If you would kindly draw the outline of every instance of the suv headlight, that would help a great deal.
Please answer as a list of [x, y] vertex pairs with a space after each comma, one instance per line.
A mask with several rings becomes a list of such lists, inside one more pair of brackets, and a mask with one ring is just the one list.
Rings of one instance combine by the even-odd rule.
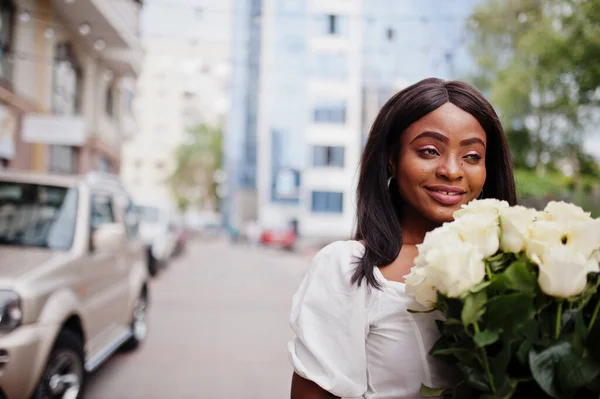
[[19, 326], [22, 320], [22, 311], [20, 297], [15, 292], [11, 291], [0, 290], [0, 330], [11, 330]]

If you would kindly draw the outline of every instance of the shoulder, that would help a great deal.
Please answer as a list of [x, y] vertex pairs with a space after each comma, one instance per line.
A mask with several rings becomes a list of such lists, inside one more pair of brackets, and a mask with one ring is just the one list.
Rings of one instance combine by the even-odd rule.
[[307, 276], [314, 275], [324, 277], [326, 276], [343, 281], [347, 280], [349, 285], [352, 275], [360, 259], [364, 253], [364, 247], [359, 241], [337, 241], [330, 244], [321, 249], [314, 257], [311, 262], [311, 266]]
[[351, 282], [352, 276], [364, 251], [364, 247], [358, 241], [339, 241], [328, 245], [320, 250], [312, 260], [310, 267], [292, 301], [292, 323], [302, 315], [317, 313], [321, 315], [328, 314], [333, 320], [349, 313], [363, 312], [369, 308], [373, 297], [365, 284], [358, 285]]

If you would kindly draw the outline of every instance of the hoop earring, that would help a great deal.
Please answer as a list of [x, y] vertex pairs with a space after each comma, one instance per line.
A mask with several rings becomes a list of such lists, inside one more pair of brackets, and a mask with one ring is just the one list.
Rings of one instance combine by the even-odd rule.
[[393, 176], [392, 176], [388, 178], [387, 183], [387, 187], [389, 191], [391, 184], [391, 183], [394, 178]]
[[483, 189], [480, 193], [480, 194], [477, 199], [479, 200], [483, 199], [484, 193]]

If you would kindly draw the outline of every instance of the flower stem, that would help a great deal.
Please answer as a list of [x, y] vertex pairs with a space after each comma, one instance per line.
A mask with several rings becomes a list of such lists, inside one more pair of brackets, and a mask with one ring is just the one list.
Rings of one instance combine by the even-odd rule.
[[[487, 354], [484, 348], [480, 348], [481, 354], [482, 354], [483, 364], [490, 386], [492, 393], [496, 392], [495, 386], [491, 372], [488, 359]], [[479, 326], [477, 322], [476, 321], [473, 325], [476, 333], [480, 332]]]
[[600, 300], [599, 300], [596, 305], [593, 312], [592, 317], [588, 326], [588, 331], [590, 331], [594, 325], [595, 322], [597, 317], [600, 310]]
[[561, 319], [562, 316], [563, 302], [561, 299], [558, 303], [558, 304], [555, 327], [555, 339], [559, 340], [558, 339], [560, 335]]
[[485, 262], [486, 273], [489, 281], [490, 280], [491, 280], [493, 276], [492, 273], [490, 266], [488, 262]]

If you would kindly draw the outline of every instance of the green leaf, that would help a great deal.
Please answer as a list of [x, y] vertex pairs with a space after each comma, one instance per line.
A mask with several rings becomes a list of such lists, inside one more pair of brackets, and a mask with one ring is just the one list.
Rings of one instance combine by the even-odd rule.
[[533, 347], [529, 353], [529, 364], [531, 372], [535, 380], [538, 384], [546, 393], [554, 398], [561, 398], [563, 397], [558, 385], [557, 366], [561, 359], [569, 354], [571, 350], [571, 346], [568, 342], [562, 341], [554, 344], [546, 348], [539, 348]]
[[580, 310], [577, 314], [575, 321], [575, 330], [578, 335], [584, 342], [587, 340], [589, 333], [588, 329], [586, 325], [583, 316], [583, 314]]
[[430, 350], [428, 354], [437, 358], [438, 358], [447, 363], [451, 363], [452, 364], [457, 362], [457, 352], [443, 354], [445, 353], [442, 351], [445, 351], [451, 348], [451, 343], [446, 338], [442, 336], [436, 342]]
[[438, 293], [438, 306], [441, 302], [443, 309], [438, 308], [444, 314], [446, 318], [459, 319], [461, 318], [461, 314], [463, 306], [463, 300], [456, 298], [443, 298], [442, 302], [439, 301], [440, 296]]
[[477, 293], [490, 286], [491, 282], [489, 281], [484, 281], [476, 285], [469, 290], [472, 293]]
[[516, 353], [517, 358], [522, 366], [528, 366], [529, 352], [534, 342], [538, 342], [540, 338], [540, 327], [538, 321], [532, 318], [526, 322], [521, 325], [517, 332], [516, 336], [521, 337], [522, 341], [517, 338], [519, 340], [518, 347]]
[[495, 383], [497, 388], [504, 384], [508, 384], [511, 382], [505, 380], [508, 378], [506, 372], [509, 365], [517, 343], [510, 341], [504, 341], [501, 349], [499, 353], [494, 357], [490, 357], [490, 362], [491, 368]]
[[509, 378], [504, 374], [504, 378], [500, 381], [500, 385], [496, 380], [496, 392], [492, 394], [488, 394], [480, 396], [479, 399], [489, 398], [490, 399], [508, 399], [512, 398], [517, 388], [517, 383]]
[[600, 361], [600, 320], [597, 320], [589, 331], [586, 341], [586, 345], [591, 354], [598, 360]]
[[517, 351], [517, 358], [521, 364], [521, 365], [526, 366], [528, 365], [529, 361], [529, 352], [530, 352], [533, 345], [533, 342], [530, 340], [526, 340], [522, 342]]
[[586, 387], [593, 392], [600, 393], [600, 375], [598, 375], [595, 379], [588, 384], [587, 385]]
[[459, 353], [470, 353], [470, 350], [466, 349], [467, 348], [449, 347], [451, 348], [432, 349], [434, 350], [430, 351], [430, 355], [435, 357], [449, 355], [455, 355]]
[[502, 329], [506, 331], [511, 331], [516, 330], [523, 324], [532, 318], [534, 311], [533, 303], [534, 295], [526, 293], [515, 293], [513, 294], [503, 295], [492, 298], [487, 304], [487, 328], [493, 330]]
[[423, 384], [422, 383], [420, 392], [422, 397], [427, 398], [434, 398], [442, 396], [444, 393], [445, 389], [441, 388], [432, 388]]
[[591, 383], [600, 373], [600, 364], [590, 357], [585, 355], [581, 356], [572, 349], [567, 355], [561, 358], [558, 364], [558, 380], [563, 391], [569, 391], [577, 389]]
[[477, 368], [470, 367], [464, 364], [459, 363], [457, 366], [462, 373], [466, 378], [467, 383], [472, 387], [482, 392], [491, 393], [490, 386], [489, 388], [487, 377], [481, 369]]
[[485, 330], [479, 332], [474, 335], [474, 340], [475, 344], [479, 347], [484, 347], [492, 344], [498, 341], [500, 334], [496, 331], [489, 330]]
[[536, 275], [531, 271], [528, 262], [521, 260], [519, 260], [514, 262], [502, 273], [495, 278], [493, 283], [492, 288], [501, 291], [507, 291], [509, 290], [521, 292], [531, 293], [535, 292], [537, 285]]
[[484, 261], [489, 265], [489, 267], [493, 273], [497, 273], [503, 270], [515, 259], [515, 255], [511, 253], [506, 253], [502, 252], [498, 254], [488, 258]]
[[436, 321], [438, 328], [442, 335], [447, 336], [453, 336], [458, 335], [464, 332], [464, 327], [461, 321], [457, 319], [446, 319], [445, 321], [437, 320]]
[[477, 396], [474, 390], [467, 382], [463, 380], [456, 385], [453, 390], [452, 395], [452, 399], [471, 399]]
[[461, 313], [461, 317], [462, 323], [466, 326], [473, 324], [483, 315], [484, 311], [484, 307], [487, 301], [487, 295], [485, 291], [480, 291], [473, 294], [468, 295], [465, 299], [465, 303]]

